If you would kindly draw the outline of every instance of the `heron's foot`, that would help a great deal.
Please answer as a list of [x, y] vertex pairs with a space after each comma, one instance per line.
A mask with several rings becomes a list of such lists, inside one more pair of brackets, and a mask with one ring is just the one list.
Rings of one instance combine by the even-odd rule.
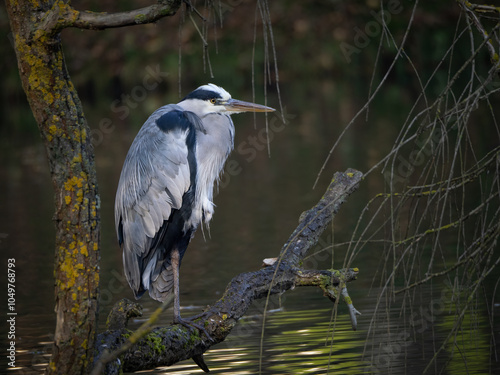
[[213, 339], [208, 332], [204, 327], [192, 321], [204, 316], [204, 313], [198, 315], [188, 318], [185, 319], [180, 317], [181, 316], [174, 317], [174, 324], [180, 324], [187, 328], [191, 331], [195, 329], [204, 333], [209, 340], [213, 342], [214, 341]]

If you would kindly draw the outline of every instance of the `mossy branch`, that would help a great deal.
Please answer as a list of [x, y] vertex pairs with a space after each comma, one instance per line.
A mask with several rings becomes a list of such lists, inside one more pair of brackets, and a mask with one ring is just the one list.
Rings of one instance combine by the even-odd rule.
[[[112, 352], [105, 349], [102, 355], [96, 363], [90, 375], [97, 375], [101, 374], [106, 364], [114, 360], [131, 348], [141, 339], [151, 331], [152, 327], [158, 319], [160, 314], [164, 312], [166, 308], [170, 306], [173, 300], [173, 295], [171, 295], [162, 305], [155, 310], [148, 320], [144, 323], [134, 332], [129, 336], [127, 341], [119, 348]], [[115, 304], [108, 317], [106, 326], [108, 330], [120, 330], [125, 329], [129, 319], [132, 317], [142, 316], [142, 306], [141, 306], [126, 299], [124, 299]]]
[[[298, 226], [283, 247], [279, 260], [257, 271], [240, 274], [229, 283], [223, 296], [193, 322], [205, 328], [211, 339], [195, 330], [191, 331], [180, 325], [156, 328], [119, 357], [107, 364], [106, 374], [117, 374], [121, 371], [130, 372], [162, 366], [168, 366], [191, 357], [205, 371], [209, 371], [203, 360], [203, 353], [213, 345], [224, 341], [238, 321], [243, 316], [254, 301], [275, 294], [280, 294], [297, 286], [317, 286], [328, 292], [326, 296], [335, 301], [341, 293], [351, 312], [351, 320], [357, 311], [353, 307], [345, 286], [347, 282], [355, 280], [359, 271], [355, 269], [331, 270], [302, 270], [299, 265], [309, 249], [315, 245], [321, 234], [327, 227], [342, 204], [351, 193], [355, 191], [362, 177], [360, 172], [351, 169], [344, 173], [337, 172], [326, 192], [318, 204], [301, 216]], [[103, 356], [105, 351], [114, 351], [128, 341], [132, 333], [124, 327], [116, 326], [99, 336], [96, 357], [97, 361]], [[109, 322], [126, 320], [127, 313], [120, 310], [119, 319], [111, 318]], [[128, 306], [132, 309], [137, 309], [136, 304], [126, 303], [122, 306]], [[355, 329], [355, 318], [352, 327]]]

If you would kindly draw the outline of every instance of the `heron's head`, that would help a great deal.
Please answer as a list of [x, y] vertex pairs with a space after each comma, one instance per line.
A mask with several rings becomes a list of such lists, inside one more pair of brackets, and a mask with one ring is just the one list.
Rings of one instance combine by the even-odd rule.
[[275, 109], [265, 106], [233, 99], [229, 93], [221, 87], [212, 84], [208, 84], [199, 87], [184, 98], [184, 99], [177, 104], [186, 110], [194, 113], [200, 117], [203, 117], [209, 114], [220, 113], [231, 115], [232, 114], [244, 112], [270, 112], [275, 111]]

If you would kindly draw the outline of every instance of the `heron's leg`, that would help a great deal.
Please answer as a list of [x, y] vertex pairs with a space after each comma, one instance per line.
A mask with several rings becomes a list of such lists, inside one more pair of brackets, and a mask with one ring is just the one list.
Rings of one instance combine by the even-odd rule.
[[191, 321], [192, 320], [198, 318], [198, 316], [194, 317], [190, 319], [182, 319], [180, 315], [180, 298], [179, 277], [180, 261], [180, 257], [178, 249], [174, 249], [171, 254], [171, 262], [174, 280], [174, 323], [182, 325], [189, 329], [195, 328], [205, 333], [205, 334], [212, 342], [213, 340], [205, 328]]
[[171, 254], [171, 262], [173, 274], [174, 282], [174, 287], [173, 285], [174, 293], [174, 322], [178, 322], [181, 321], [180, 310], [180, 299], [179, 280], [180, 258], [178, 249], [174, 248]]

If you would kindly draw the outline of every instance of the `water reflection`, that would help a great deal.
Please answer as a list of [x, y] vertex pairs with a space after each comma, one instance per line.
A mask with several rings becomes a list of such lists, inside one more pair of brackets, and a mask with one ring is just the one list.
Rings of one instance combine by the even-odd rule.
[[[366, 334], [371, 331], [371, 320], [375, 315], [376, 298], [359, 293], [363, 298], [356, 296], [357, 306], [363, 311], [357, 331], [352, 331], [345, 307], [340, 306], [336, 318], [330, 302], [320, 295], [307, 288], [289, 292], [281, 308], [267, 314], [263, 340], [261, 343], [262, 322], [261, 307], [256, 307], [240, 321], [226, 341], [215, 346], [205, 354], [206, 363], [215, 374], [256, 374], [259, 370], [260, 357], [262, 374], [320, 374], [331, 373], [354, 374], [370, 373], [393, 374], [421, 374], [444, 341], [456, 317], [448, 303], [440, 307], [437, 299], [430, 301], [435, 307], [434, 315], [428, 314], [424, 308], [412, 315], [411, 322], [402, 318], [399, 309], [395, 308], [386, 311], [387, 322], [381, 322], [372, 336], [367, 339]], [[488, 338], [488, 319], [480, 314], [474, 316], [475, 322], [462, 332], [462, 340], [470, 339], [471, 335], [479, 336], [480, 340], [469, 341], [470, 352], [464, 352], [457, 357], [453, 345], [449, 345], [438, 355], [435, 365], [427, 372], [456, 374], [471, 373], [488, 373], [488, 359], [483, 356], [488, 350], [471, 343], [483, 342], [487, 346]], [[189, 359], [170, 367], [163, 367], [143, 373], [173, 373], [177, 374], [204, 373]], [[464, 356], [468, 358], [467, 363], [469, 370], [464, 372], [463, 363]]]
[[[264, 339], [262, 347], [262, 360], [261, 369], [263, 374], [325, 374], [329, 368], [333, 373], [359, 374], [365, 365], [361, 358], [359, 347], [362, 343], [357, 334], [351, 330], [347, 316], [340, 317], [335, 325], [335, 334], [332, 330], [333, 326], [330, 321], [332, 310], [325, 307], [330, 303], [323, 299], [325, 306], [317, 310], [288, 311], [288, 309], [276, 310], [267, 314]], [[254, 315], [250, 314], [241, 320], [226, 341], [217, 345], [211, 350], [205, 354], [205, 360], [211, 371], [223, 374], [258, 374], [261, 348], [262, 315], [258, 314]], [[162, 371], [179, 374], [186, 373], [203, 373], [192, 361], [185, 361], [177, 365], [166, 368], [158, 368], [149, 373], [161, 373]], [[301, 293], [300, 299], [305, 298], [312, 302], [307, 293]], [[332, 336], [335, 344], [331, 346]]]

